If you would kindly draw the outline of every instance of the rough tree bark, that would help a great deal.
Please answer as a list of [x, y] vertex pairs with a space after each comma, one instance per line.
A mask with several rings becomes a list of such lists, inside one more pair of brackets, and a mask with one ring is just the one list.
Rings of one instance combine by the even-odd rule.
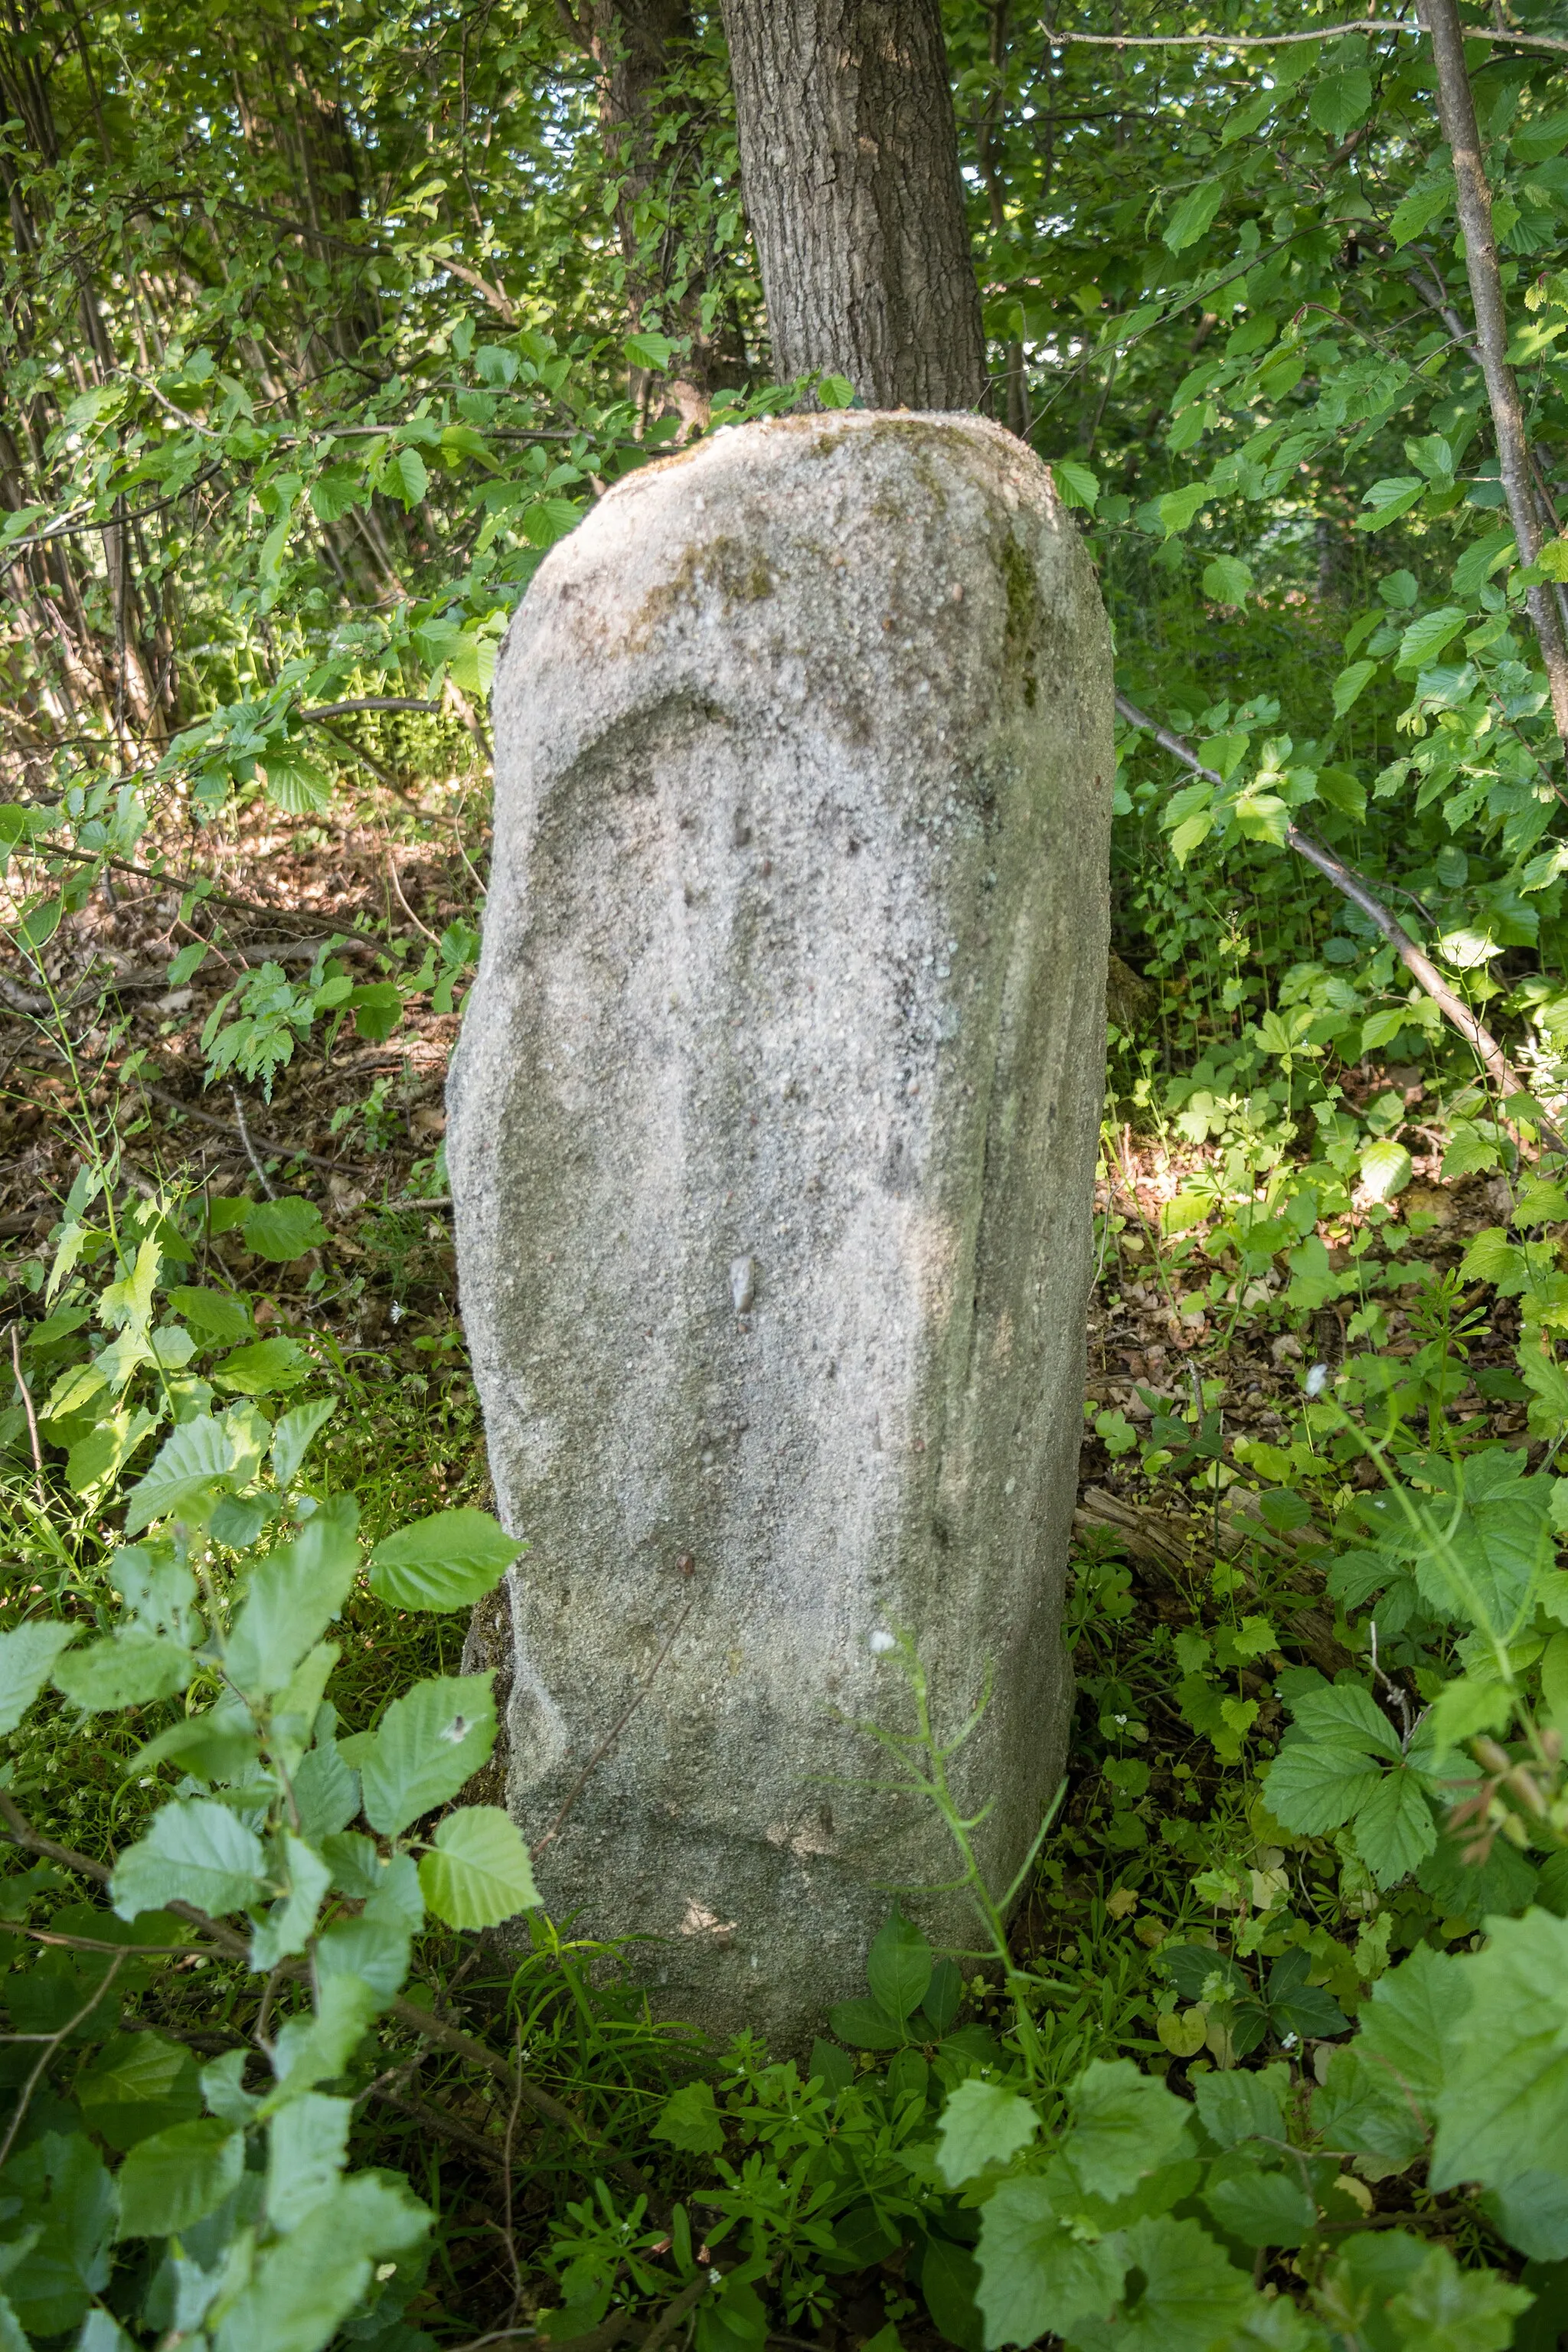
[[736, 97], [742, 180], [768, 306], [775, 373], [782, 378], [819, 370], [846, 375], [872, 407], [946, 410], [977, 407], [986, 386], [979, 290], [970, 255], [939, 0], [721, 0]]

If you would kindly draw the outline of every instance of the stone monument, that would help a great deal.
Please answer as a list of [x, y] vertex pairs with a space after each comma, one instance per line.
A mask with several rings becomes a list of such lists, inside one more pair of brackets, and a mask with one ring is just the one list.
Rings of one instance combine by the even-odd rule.
[[[1094, 1160], [1102, 1093], [1112, 744], [1109, 633], [1089, 561], [1042, 464], [998, 427], [970, 416], [844, 412], [729, 428], [617, 485], [540, 567], [497, 665], [495, 842], [481, 963], [447, 1092], [460, 1289], [501, 1517], [529, 1546], [510, 1575], [507, 1801], [539, 1856], [545, 1901], [587, 1933], [653, 1937], [633, 1955], [659, 2012], [800, 2048], [834, 2000], [863, 1990], [862, 1958], [898, 1888], [951, 1880], [957, 1864], [942, 1821], [921, 1802], [868, 1789], [886, 1763], [857, 1722], [910, 1723], [891, 1634], [917, 1643], [944, 1728], [992, 1694], [956, 1772], [964, 1801], [994, 1801], [977, 1843], [994, 1885], [1007, 1882], [1037, 1832], [1061, 1771], [1071, 1693], [1058, 1623], [1079, 1436]], [[903, 1904], [940, 1941], [973, 1944], [964, 1898], [907, 1893]]]

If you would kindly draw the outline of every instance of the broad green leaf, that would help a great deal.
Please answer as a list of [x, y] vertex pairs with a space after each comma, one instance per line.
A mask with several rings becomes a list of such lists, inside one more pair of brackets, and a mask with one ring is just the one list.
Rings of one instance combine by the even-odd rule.
[[1362, 659], [1342, 669], [1335, 679], [1332, 690], [1332, 707], [1335, 718], [1342, 718], [1349, 711], [1377, 671], [1378, 663], [1371, 659]]
[[247, 1693], [279, 1693], [342, 1609], [360, 1565], [360, 1553], [355, 1535], [357, 1507], [351, 1496], [338, 1496], [306, 1520], [299, 1534], [263, 1561], [253, 1573], [225, 1652], [226, 1671], [236, 1686]]
[[447, 1813], [436, 1831], [433, 1848], [419, 1862], [419, 1881], [426, 1903], [431, 1913], [457, 1929], [476, 1929], [496, 1926], [539, 1904], [528, 1849], [511, 1818], [499, 1807], [476, 1805]]
[[1068, 2336], [1075, 2320], [1101, 2317], [1120, 2296], [1127, 2263], [1118, 2238], [1095, 2242], [1056, 2210], [1047, 2178], [1034, 2173], [1002, 2181], [983, 2206], [977, 2255], [980, 2275], [976, 2300], [985, 2321], [985, 2347], [1032, 2346], [1046, 2333]]
[[[318, 1993], [314, 2011], [305, 2011], [289, 2017], [278, 2031], [271, 2056], [279, 2088], [290, 2098], [341, 2075], [369, 2026], [392, 1997], [354, 1974], [322, 1972], [318, 1965]], [[324, 1936], [318, 1943], [318, 1956], [330, 1938]], [[401, 1964], [405, 1971], [407, 1955], [405, 1948]]]
[[1252, 2168], [1245, 2172], [1234, 2173], [1211, 2184], [1204, 2192], [1204, 2202], [1224, 2231], [1251, 2247], [1296, 2247], [1314, 2232], [1317, 2209], [1296, 2175]]
[[246, 1246], [257, 1255], [277, 1264], [295, 1260], [330, 1238], [316, 1204], [294, 1195], [253, 1205], [244, 1216], [243, 1232]]
[[368, 1580], [374, 1592], [392, 1606], [404, 1609], [450, 1611], [469, 1607], [492, 1589], [523, 1548], [521, 1540], [507, 1536], [489, 1514], [468, 1507], [440, 1512], [398, 1530], [377, 1546], [372, 1554]]
[[1309, 117], [1315, 127], [1339, 141], [1365, 118], [1372, 102], [1372, 81], [1365, 68], [1355, 67], [1322, 75], [1314, 87], [1309, 101]]
[[1412, 1872], [1436, 1843], [1436, 1823], [1418, 1773], [1406, 1767], [1386, 1772], [1356, 1811], [1354, 1834], [1356, 1849], [1380, 1887], [1389, 1887]]
[[1412, 1157], [1404, 1145], [1384, 1137], [1371, 1143], [1361, 1155], [1361, 1176], [1363, 1188], [1376, 1201], [1388, 1201], [1407, 1185], [1413, 1173]]
[[155, 1816], [144, 1838], [120, 1853], [110, 1886], [116, 1915], [128, 1920], [179, 1899], [216, 1916], [250, 1904], [260, 1895], [265, 1862], [259, 1839], [226, 1806], [208, 1799], [169, 1801]]
[[1120, 2253], [1139, 2283], [1137, 2296], [1121, 2305], [1120, 2323], [1108, 2336], [1120, 2352], [1209, 2352], [1225, 2329], [1254, 2302], [1251, 2276], [1237, 2269], [1212, 2237], [1194, 2221], [1163, 2215], [1140, 2221], [1120, 2235]]
[[1382, 1976], [1360, 2015], [1356, 2047], [1371, 2062], [1381, 2063], [1428, 2114], [1442, 2085], [1449, 2053], [1458, 2053], [1475, 1986], [1469, 1966], [1421, 1942], [1399, 1966]]
[[72, 2092], [89, 2127], [113, 2147], [123, 2152], [147, 2137], [199, 2116], [201, 2100], [196, 2066], [189, 2050], [155, 2032], [119, 2033], [104, 2044], [89, 2068], [78, 2076]]
[[711, 2085], [702, 2081], [687, 2084], [668, 2099], [651, 2130], [651, 2136], [685, 2153], [710, 2156], [721, 2154], [725, 2146], [722, 2119], [717, 2109]]
[[359, 1780], [332, 1741], [318, 1741], [297, 1767], [291, 1781], [302, 1834], [312, 1843], [344, 1831], [360, 1809]]
[[1184, 532], [1190, 526], [1211, 494], [1207, 483], [1195, 483], [1162, 496], [1158, 502], [1158, 515], [1166, 538]]
[[1175, 207], [1163, 234], [1163, 241], [1173, 253], [1181, 252], [1195, 243], [1207, 233], [1226, 198], [1228, 183], [1224, 177], [1214, 177], [1201, 182], [1184, 194]]
[[834, 2035], [852, 2048], [874, 2051], [891, 2051], [900, 2049], [915, 2037], [901, 2021], [892, 2018], [874, 2000], [866, 1996], [833, 2005], [829, 2012], [829, 2023]]
[[1466, 550], [1455, 568], [1451, 583], [1456, 593], [1468, 600], [1494, 572], [1515, 557], [1516, 544], [1511, 529], [1500, 529], [1488, 534]]
[[397, 452], [383, 478], [386, 487], [399, 497], [406, 509], [411, 509], [426, 497], [428, 487], [428, 472], [423, 458], [416, 448], [406, 447]]
[[244, 2168], [245, 2135], [222, 2120], [207, 2118], [181, 2123], [140, 2142], [127, 2156], [116, 2177], [120, 2200], [119, 2238], [158, 2238], [184, 2232], [223, 2202], [239, 2182]]
[[958, 2084], [949, 2097], [939, 2126], [936, 2143], [938, 2169], [950, 2188], [956, 2189], [980, 2175], [989, 2164], [1005, 2165], [1036, 2137], [1039, 2118], [1029, 2102], [1001, 2085], [973, 2077]]
[[279, 1488], [287, 1489], [296, 1477], [316, 1434], [338, 1408], [336, 1399], [317, 1399], [300, 1405], [282, 1414], [275, 1424], [270, 1447], [270, 1462]]
[[1130, 2194], [1146, 2174], [1171, 2160], [1189, 2137], [1189, 2109], [1157, 2079], [1142, 2074], [1129, 2060], [1093, 2061], [1068, 2090], [1074, 2126], [1064, 2149], [1078, 2178], [1091, 2193], [1111, 2200]]
[[110, 1329], [145, 1329], [151, 1318], [154, 1287], [162, 1256], [158, 1241], [150, 1237], [141, 1244], [133, 1267], [123, 1278], [106, 1286], [100, 1300], [100, 1318]]
[[289, 746], [270, 746], [264, 756], [268, 796], [287, 814], [300, 816], [323, 814], [330, 806], [332, 794], [331, 780], [316, 762]]
[[1215, 602], [1237, 607], [1244, 605], [1254, 586], [1253, 575], [1247, 564], [1236, 557], [1223, 556], [1211, 561], [1205, 568], [1202, 583], [1204, 593]]
[[225, 1422], [203, 1413], [177, 1426], [162, 1447], [145, 1475], [132, 1490], [126, 1501], [125, 1534], [132, 1537], [160, 1518], [175, 1515], [201, 1521], [209, 1517], [214, 1501], [227, 1484], [236, 1461], [233, 1435]]
[[1402, 1752], [1398, 1737], [1363, 1683], [1347, 1681], [1308, 1685], [1288, 1701], [1298, 1726], [1314, 1738], [1375, 1754], [1397, 1762]]
[[49, 1678], [58, 1660], [78, 1634], [78, 1626], [35, 1619], [0, 1634], [0, 1734], [14, 1731]]
[[278, 2110], [268, 2125], [267, 2211], [272, 2228], [285, 2233], [297, 2228], [319, 2203], [331, 2196], [344, 2167], [348, 2132], [353, 2117], [353, 2102], [309, 2091]]
[[196, 1670], [196, 1658], [184, 1644], [129, 1624], [111, 1636], [68, 1654], [55, 1668], [54, 1685], [84, 1714], [149, 1704], [186, 1689]]
[[400, 2179], [365, 2172], [338, 2184], [293, 2231], [259, 2256], [251, 2279], [217, 2325], [212, 2339], [217, 2352], [321, 2352], [363, 2297], [377, 2261], [410, 2252], [428, 2231], [432, 2216]]
[[873, 1940], [868, 1956], [867, 1975], [870, 1996], [887, 2014], [901, 2021], [921, 2005], [931, 1981], [935, 1957], [925, 1935], [896, 1909]]
[[250, 1343], [225, 1358], [209, 1375], [215, 1385], [237, 1395], [261, 1397], [297, 1386], [310, 1374], [310, 1360], [298, 1342], [287, 1337], [277, 1336]]
[[388, 1707], [370, 1746], [354, 1759], [360, 1769], [365, 1816], [372, 1827], [386, 1836], [398, 1836], [419, 1816], [451, 1801], [489, 1756], [497, 1727], [490, 1675], [426, 1679]]
[[676, 348], [670, 338], [656, 331], [641, 330], [627, 336], [623, 342], [623, 351], [629, 365], [658, 373], [667, 370]]
[[331, 1885], [331, 1870], [310, 1845], [288, 1831], [280, 1840], [287, 1891], [273, 1903], [264, 1921], [252, 1934], [251, 1966], [259, 1972], [272, 1969], [285, 1958], [303, 1952], [314, 1928], [321, 1905]]
[[1465, 625], [1468, 616], [1461, 607], [1447, 606], [1418, 618], [1406, 628], [1402, 635], [1395, 666], [1399, 673], [1413, 674], [1436, 658], [1449, 642]]
[[1322, 1835], [1339, 1828], [1353, 1817], [1379, 1782], [1380, 1769], [1350, 1748], [1290, 1735], [1261, 1776], [1267, 1805], [1280, 1824], [1296, 1834]]
[[1058, 457], [1050, 460], [1050, 472], [1063, 504], [1070, 508], [1083, 508], [1093, 513], [1100, 493], [1100, 479], [1088, 466], [1078, 460]]
[[1363, 494], [1362, 502], [1370, 511], [1358, 519], [1356, 528], [1364, 531], [1374, 531], [1388, 527], [1426, 494], [1427, 485], [1422, 477], [1383, 477]]
[[1430, 2177], [1434, 2189], [1474, 2179], [1485, 2185], [1506, 2182], [1529, 2164], [1568, 2174], [1568, 2142], [1562, 2126], [1568, 2107], [1568, 1923], [1533, 1908], [1521, 1920], [1489, 1920], [1487, 1948], [1458, 1963], [1468, 2001], [1457, 2032], [1450, 2031], [1436, 2103], [1436, 2132]]
[[1513, 2322], [1535, 2300], [1531, 2290], [1485, 2269], [1461, 2269], [1447, 2246], [1433, 2247], [1406, 2287], [1388, 2305], [1388, 2317], [1400, 2331], [1400, 2343], [1424, 2352], [1501, 2352], [1515, 2340]]
[[853, 405], [856, 398], [855, 387], [849, 379], [841, 375], [829, 373], [819, 378], [816, 386], [816, 396], [823, 408], [830, 411], [845, 409]]
[[1290, 2088], [1289, 2069], [1276, 2063], [1262, 2069], [1205, 2074], [1193, 2083], [1195, 2102], [1205, 2131], [1223, 2148], [1230, 2148], [1253, 2137], [1283, 2138], [1283, 2107]]
[[1390, 233], [1396, 248], [1405, 246], [1452, 209], [1455, 200], [1455, 188], [1451, 174], [1445, 173], [1440, 179], [1410, 191], [1395, 208], [1390, 222]]

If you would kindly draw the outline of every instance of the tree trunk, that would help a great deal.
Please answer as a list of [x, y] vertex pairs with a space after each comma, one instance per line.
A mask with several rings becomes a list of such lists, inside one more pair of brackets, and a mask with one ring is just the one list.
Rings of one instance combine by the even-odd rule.
[[742, 178], [768, 306], [775, 373], [783, 379], [817, 370], [846, 375], [870, 406], [930, 410], [975, 408], [986, 389], [983, 328], [958, 168], [954, 114], [938, 0], [721, 0], [733, 70]]

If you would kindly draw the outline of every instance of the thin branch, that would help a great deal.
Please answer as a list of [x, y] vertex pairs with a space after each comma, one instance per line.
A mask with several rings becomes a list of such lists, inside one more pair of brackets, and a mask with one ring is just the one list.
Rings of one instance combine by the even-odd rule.
[[[1454, 0], [1417, 0], [1432, 43], [1437, 78], [1439, 120], [1452, 156], [1459, 224], [1466, 241], [1466, 261], [1476, 325], [1476, 340], [1494, 426], [1500, 467], [1521, 563], [1531, 566], [1541, 551], [1542, 536], [1524, 418], [1514, 373], [1508, 362], [1509, 325], [1492, 222], [1491, 197], [1463, 49], [1468, 29], [1461, 26]], [[1568, 649], [1555, 600], [1545, 583], [1529, 588], [1528, 602], [1547, 676], [1554, 720], [1562, 745], [1568, 749]]]
[[96, 530], [134, 525], [144, 519], [175, 505], [221, 471], [225, 460], [218, 460], [208, 466], [179, 491], [127, 512], [124, 516], [60, 523], [0, 548], [0, 566], [8, 566], [14, 557], [62, 537], [81, 536]]
[[24, 1404], [35, 1467], [37, 1491], [40, 1508], [47, 1508], [44, 1482], [44, 1466], [37, 1423], [30, 1390], [23, 1370], [20, 1357], [20, 1337], [18, 1325], [13, 1321], [9, 1332], [15, 1379]]
[[[1525, 1082], [1509, 1060], [1501, 1045], [1453, 990], [1390, 910], [1374, 895], [1367, 884], [1330, 850], [1288, 821], [1285, 844], [1324, 876], [1371, 920], [1394, 948], [1409, 971], [1482, 1061], [1504, 1097], [1529, 1091]], [[1152, 736], [1163, 749], [1197, 775], [1219, 786], [1225, 779], [1203, 763], [1186, 741], [1148, 716], [1120, 691], [1115, 694], [1116, 709], [1130, 724]], [[1542, 1118], [1540, 1122], [1542, 1134], [1560, 1151], [1568, 1150], [1554, 1126]]]
[[98, 2006], [111, 1986], [127, 1954], [122, 1952], [110, 1962], [100, 1983], [95, 1988], [86, 2003], [58, 2032], [48, 2038], [19, 2095], [16, 2109], [0, 2147], [0, 2169], [7, 2160], [26, 2113], [33, 2094], [52, 2053]]
[[[1384, 17], [1365, 17], [1304, 31], [1265, 37], [1215, 33], [1182, 36], [1121, 36], [1064, 31], [1048, 26], [1044, 27], [1047, 42], [1057, 45], [1085, 45], [1124, 49], [1130, 47], [1194, 47], [1211, 50], [1272, 49], [1282, 46], [1329, 41], [1351, 33], [1412, 34], [1421, 31], [1421, 26]], [[1464, 39], [1568, 55], [1568, 39], [1517, 34], [1501, 27], [1464, 26]]]
[[297, 715], [303, 723], [320, 723], [342, 717], [367, 712], [405, 711], [430, 714], [437, 711], [441, 706], [437, 702], [415, 698], [393, 697], [370, 697], [346, 700], [299, 710]]

